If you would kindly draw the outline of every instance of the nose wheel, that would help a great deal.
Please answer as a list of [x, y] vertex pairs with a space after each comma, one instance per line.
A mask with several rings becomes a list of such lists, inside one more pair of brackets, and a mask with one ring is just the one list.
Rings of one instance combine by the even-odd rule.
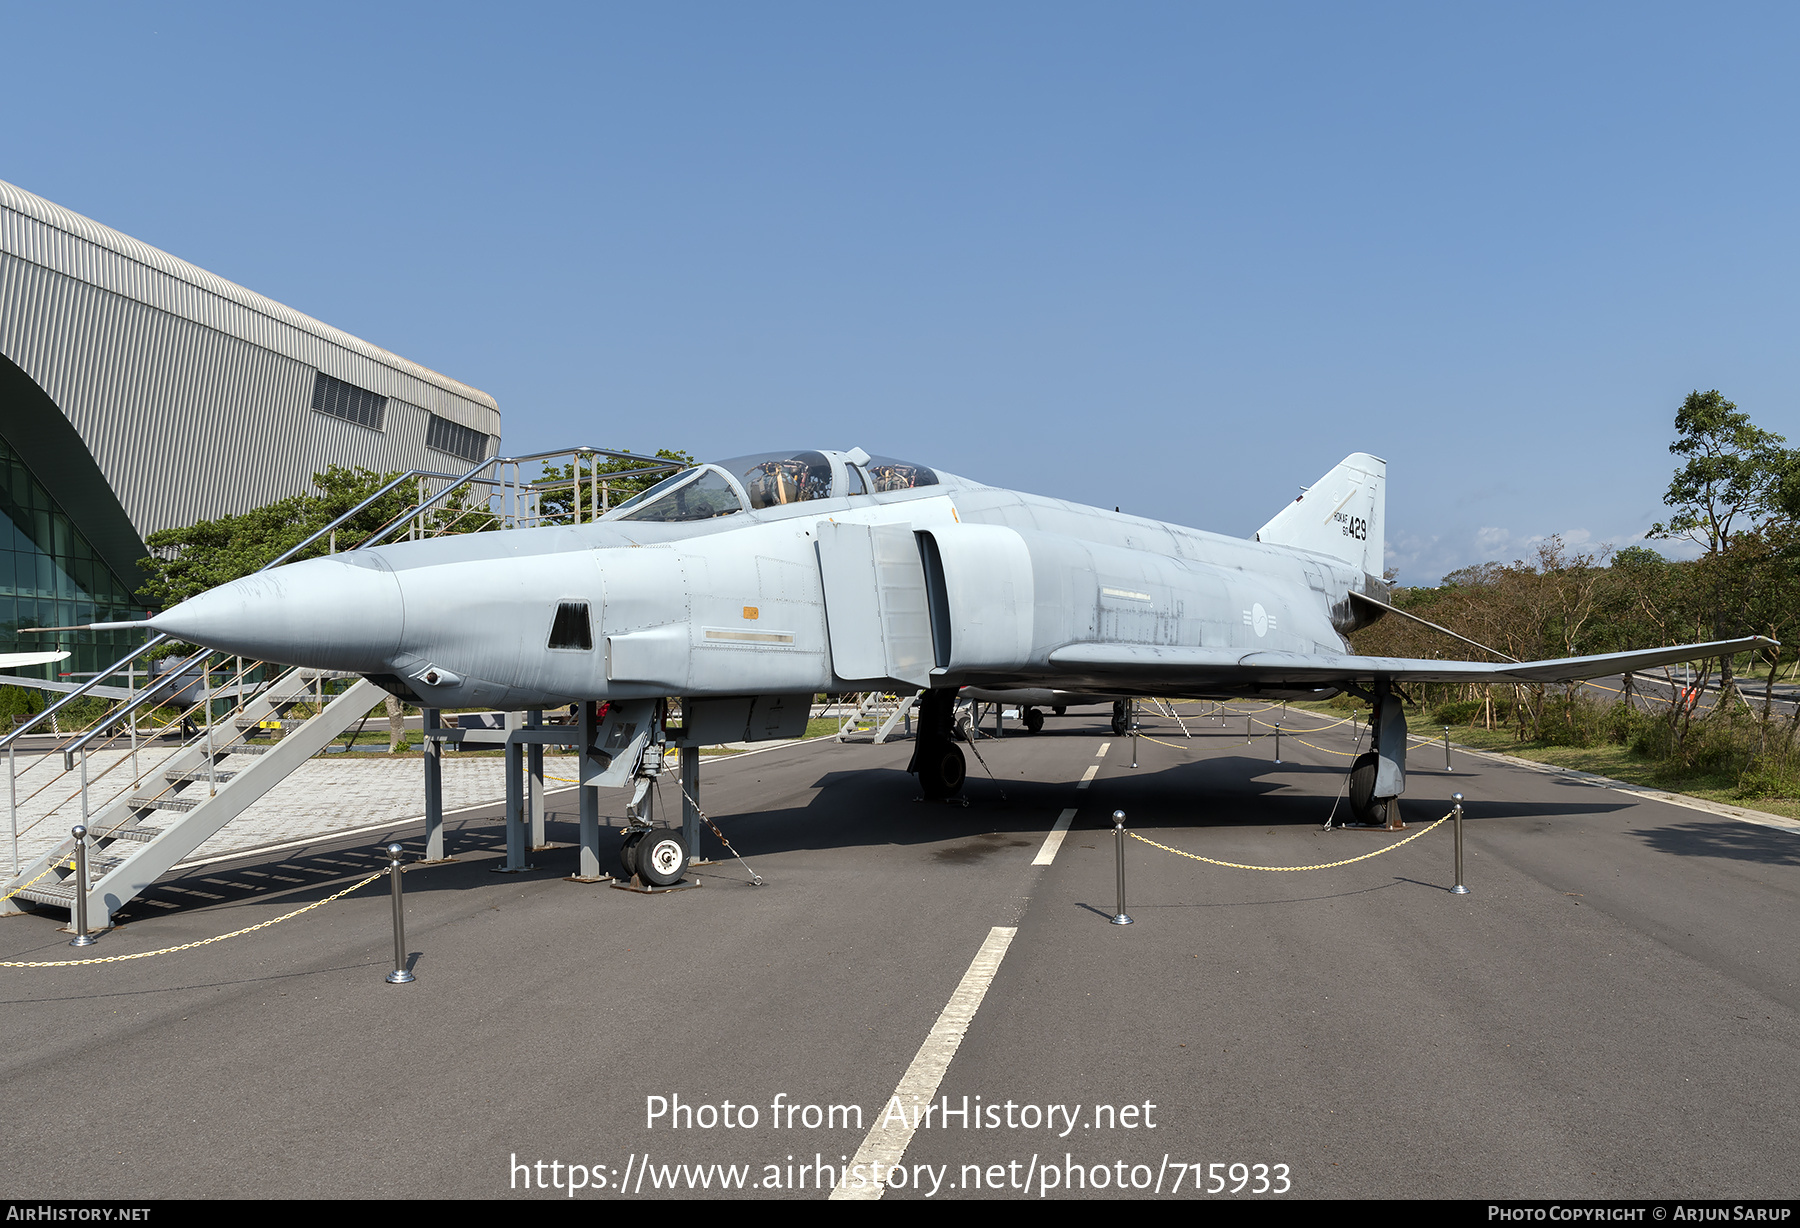
[[688, 864], [688, 850], [680, 833], [673, 829], [645, 833], [634, 849], [637, 876], [647, 885], [655, 887], [667, 887], [679, 882], [684, 875]]
[[674, 829], [653, 829], [628, 832], [620, 848], [620, 861], [627, 878], [635, 877], [646, 886], [661, 888], [673, 886], [683, 878], [688, 865], [689, 852], [681, 833]]
[[1375, 797], [1374, 792], [1380, 756], [1374, 752], [1365, 752], [1354, 760], [1350, 776], [1348, 798], [1353, 820], [1365, 826], [1386, 827], [1389, 823], [1389, 809], [1393, 799]]

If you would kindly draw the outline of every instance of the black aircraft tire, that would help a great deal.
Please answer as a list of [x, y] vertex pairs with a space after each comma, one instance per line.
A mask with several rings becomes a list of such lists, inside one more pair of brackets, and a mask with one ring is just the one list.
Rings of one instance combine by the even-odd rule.
[[1111, 731], [1116, 736], [1124, 736], [1128, 731], [1128, 725], [1127, 718], [1116, 711], [1111, 720]]
[[1038, 708], [1027, 708], [1023, 716], [1023, 721], [1029, 733], [1036, 734], [1042, 730], [1044, 722], [1044, 715]]
[[637, 876], [648, 886], [669, 887], [682, 879], [687, 867], [689, 853], [679, 831], [668, 829], [644, 834], [637, 847], [635, 858]]
[[1055, 716], [1060, 717], [1066, 715], [1066, 705], [1052, 705], [1052, 711]]
[[1379, 826], [1387, 825], [1390, 799], [1374, 797], [1374, 790], [1379, 764], [1379, 755], [1372, 751], [1358, 756], [1352, 766], [1348, 793], [1352, 817], [1358, 823]]
[[961, 749], [952, 744], [946, 743], [927, 754], [921, 764], [920, 783], [926, 797], [936, 799], [955, 797], [961, 792], [966, 776], [966, 761]]
[[637, 874], [637, 848], [646, 833], [640, 832], [631, 832], [625, 836], [619, 850], [619, 856], [621, 865], [627, 878]]

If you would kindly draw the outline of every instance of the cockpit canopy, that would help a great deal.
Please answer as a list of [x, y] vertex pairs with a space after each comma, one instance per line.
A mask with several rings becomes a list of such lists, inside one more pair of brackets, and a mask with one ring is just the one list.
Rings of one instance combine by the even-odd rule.
[[605, 519], [651, 522], [686, 522], [834, 497], [849, 497], [938, 485], [938, 475], [930, 468], [891, 458], [869, 456], [859, 449], [843, 455], [812, 451], [761, 453], [703, 464], [681, 471], [646, 490], [609, 512]]

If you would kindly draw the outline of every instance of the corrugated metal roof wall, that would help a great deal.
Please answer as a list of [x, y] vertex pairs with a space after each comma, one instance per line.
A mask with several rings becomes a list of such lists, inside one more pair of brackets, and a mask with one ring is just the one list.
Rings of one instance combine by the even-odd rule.
[[[430, 412], [491, 436], [489, 455], [497, 448], [501, 419], [492, 398], [0, 181], [0, 351], [32, 377], [59, 406], [82, 437], [140, 535], [249, 508], [305, 490], [311, 475], [333, 463], [387, 469], [464, 467], [424, 443]], [[378, 431], [311, 410], [314, 375], [318, 371], [389, 397], [383, 430]]]

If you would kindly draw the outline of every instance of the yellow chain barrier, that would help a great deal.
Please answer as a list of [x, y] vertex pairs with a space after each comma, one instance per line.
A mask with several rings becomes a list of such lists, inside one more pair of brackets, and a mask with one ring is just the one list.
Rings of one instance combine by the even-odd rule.
[[[1282, 726], [1284, 734], [1295, 733], [1315, 733], [1340, 726], [1346, 723], [1360, 719], [1356, 717], [1338, 718], [1325, 725], [1311, 728], [1296, 730], [1289, 729], [1284, 725]], [[1275, 729], [1276, 725], [1259, 720], [1254, 722], [1269, 729]]]
[[1287, 872], [1333, 868], [1368, 859], [1394, 850], [1429, 833], [1454, 816], [1452, 811], [1422, 830], [1381, 849], [1343, 860], [1315, 865], [1271, 867], [1228, 862], [1197, 855], [1162, 844], [1131, 831], [1126, 833], [1139, 841], [1179, 856], [1223, 867], [1272, 872]]
[[145, 958], [182, 951], [215, 943], [247, 934], [275, 925], [338, 899], [389, 873], [388, 869], [384, 868], [330, 896], [276, 918], [229, 933], [162, 949], [121, 955], [57, 961], [0, 961], [0, 967], [39, 968], [102, 964]]
[[1318, 746], [1299, 737], [1293, 737], [1290, 739], [1324, 753], [1336, 755], [1343, 757], [1355, 757], [1355, 752], [1346, 752]]
[[1179, 750], [1189, 749], [1188, 748], [1153, 737], [1149, 735], [1140, 733], [1137, 736], [1147, 741]]

